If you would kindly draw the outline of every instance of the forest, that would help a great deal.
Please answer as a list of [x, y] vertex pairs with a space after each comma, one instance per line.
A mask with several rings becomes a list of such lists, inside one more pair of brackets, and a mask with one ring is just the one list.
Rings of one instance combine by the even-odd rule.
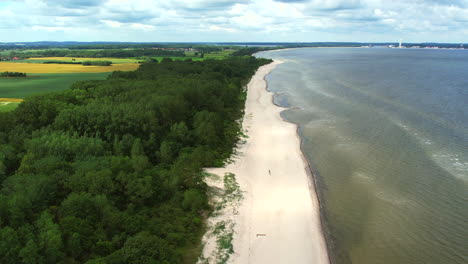
[[245, 86], [258, 67], [271, 61], [252, 57], [232, 57], [225, 60], [187, 61], [174, 61], [167, 59], [160, 62], [144, 63], [134, 72], [114, 72], [106, 80], [77, 82], [68, 90], [29, 97], [14, 110], [0, 114], [0, 263], [85, 263], [89, 264], [150, 263], [194, 263], [199, 253], [204, 219], [210, 211], [208, 204], [202, 168], [221, 165], [231, 154], [241, 132], [240, 124], [246, 95]]
[[84, 66], [110, 66], [112, 65], [112, 61], [83, 61], [81, 64]]
[[26, 73], [16, 72], [11, 72], [5, 71], [7, 72], [0, 72], [0, 77], [6, 78], [10, 77], [8, 78], [22, 78], [27, 77], [27, 74]]

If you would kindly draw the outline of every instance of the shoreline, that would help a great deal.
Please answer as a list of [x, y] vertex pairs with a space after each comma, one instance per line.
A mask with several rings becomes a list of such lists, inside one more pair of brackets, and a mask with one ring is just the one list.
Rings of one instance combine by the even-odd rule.
[[[337, 263], [335, 256], [333, 253], [336, 246], [333, 242], [334, 241], [327, 225], [326, 214], [324, 210], [321, 192], [318, 187], [320, 183], [318, 173], [314, 168], [311, 163], [309, 159], [305, 154], [303, 149], [304, 145], [304, 140], [300, 133], [300, 124], [287, 120], [280, 115], [283, 121], [296, 125], [296, 134], [299, 139], [300, 143], [300, 149], [303, 160], [306, 165], [306, 172], [312, 184], [309, 184], [309, 188], [311, 189], [311, 196], [315, 196], [318, 202], [319, 208], [318, 207], [319, 212], [321, 228], [321, 233], [325, 241], [327, 249], [328, 259], [328, 264], [333, 264]], [[284, 111], [288, 110], [297, 109], [302, 109], [297, 107], [285, 107], [278, 104], [274, 101], [274, 96], [279, 93], [272, 92], [268, 88], [268, 83], [266, 79], [268, 74], [263, 77], [266, 83], [266, 90], [273, 94], [272, 99], [272, 103], [276, 106], [284, 109]]]
[[[274, 104], [274, 93], [270, 92], [265, 77], [282, 61], [275, 61], [259, 68], [248, 84], [245, 114], [242, 126], [249, 138], [237, 148], [238, 155], [234, 157], [234, 162], [223, 168], [206, 169], [208, 173], [215, 174], [221, 177], [227, 173], [234, 173], [244, 196], [239, 203], [228, 206], [213, 219], [208, 218], [208, 226], [212, 228], [218, 223], [232, 223], [232, 240], [233, 252], [227, 263], [330, 263], [326, 238], [323, 231], [320, 200], [316, 191], [316, 181], [311, 174], [310, 165], [302, 150], [302, 140], [298, 133], [298, 125], [285, 120], [280, 115], [286, 108]], [[202, 238], [205, 245], [200, 263], [216, 263], [216, 237], [207, 234]], [[220, 184], [207, 179], [208, 186], [220, 189]]]

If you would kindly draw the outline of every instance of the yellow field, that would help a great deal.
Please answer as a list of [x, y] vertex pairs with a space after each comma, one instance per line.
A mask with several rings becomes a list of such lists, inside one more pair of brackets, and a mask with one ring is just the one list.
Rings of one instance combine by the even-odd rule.
[[89, 58], [69, 57], [36, 57], [34, 58], [30, 58], [27, 60], [43, 60], [48, 61], [46, 60], [55, 61], [61, 61], [72, 62], [74, 58], [76, 62], [91, 61], [111, 61], [116, 64], [121, 63], [136, 63], [139, 61], [135, 59], [117, 58]]
[[36, 73], [97, 73], [101, 72], [124, 71], [131, 71], [136, 70], [140, 65], [136, 63], [132, 63], [114, 64], [110, 66], [84, 66], [76, 64], [49, 64], [27, 63], [20, 63], [0, 62], [0, 72], [10, 71], [11, 72]]
[[0, 102], [21, 102], [24, 100], [22, 99], [6, 98], [0, 98]]

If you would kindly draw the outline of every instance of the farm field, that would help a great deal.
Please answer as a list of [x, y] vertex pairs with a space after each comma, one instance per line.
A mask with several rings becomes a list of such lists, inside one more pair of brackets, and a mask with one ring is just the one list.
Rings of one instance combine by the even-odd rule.
[[0, 112], [5, 112], [10, 111], [16, 108], [20, 103], [21, 102], [4, 102], [0, 101]]
[[134, 58], [88, 58], [68, 57], [38, 57], [34, 58], [30, 58], [26, 60], [20, 60], [23, 62], [39, 63], [43, 63], [45, 61], [58, 61], [73, 62], [94, 61], [113, 61], [111, 62], [115, 64], [130, 63], [138, 63], [138, 61], [141, 61]]
[[62, 73], [56, 74], [36, 74], [30, 78], [0, 78], [0, 97], [5, 101], [3, 98], [24, 98], [31, 95], [48, 92], [59, 91], [67, 89], [75, 82], [85, 80], [105, 80], [110, 73]]
[[[28, 73], [29, 78], [0, 78], [0, 112], [9, 111], [17, 107], [21, 103], [12, 98], [20, 99], [25, 98], [31, 95], [68, 89], [74, 82], [84, 80], [101, 80], [106, 79], [109, 74], [114, 71], [128, 71], [135, 70], [139, 67], [138, 60], [134, 58], [96, 58], [50, 57], [38, 57], [24, 60], [0, 62], [0, 72], [8, 71]], [[233, 51], [221, 51], [219, 52], [204, 53], [204, 58], [195, 57], [195, 52], [186, 52], [186, 57], [168, 57], [174, 60], [184, 60], [191, 59], [195, 61], [200, 61], [208, 59], [223, 59], [230, 55]], [[46, 61], [64, 61], [69, 62], [98, 61], [96, 60], [111, 61], [115, 64], [111, 66], [84, 66], [76, 64], [42, 64]], [[151, 57], [160, 61], [167, 57]]]
[[0, 72], [10, 71], [12, 72], [35, 73], [100, 73], [118, 71], [129, 71], [136, 70], [140, 64], [134, 63], [130, 63], [114, 64], [110, 66], [86, 66], [74, 64], [50, 64], [28, 63], [0, 62]]

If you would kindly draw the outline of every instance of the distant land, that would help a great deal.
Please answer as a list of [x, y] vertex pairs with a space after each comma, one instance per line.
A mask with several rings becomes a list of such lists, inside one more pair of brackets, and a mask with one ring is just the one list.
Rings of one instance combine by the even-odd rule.
[[[242, 46], [287, 47], [397, 47], [400, 42], [110, 42], [100, 41], [88, 42], [66, 41], [39, 41], [35, 42], [0, 42], [0, 49], [42, 48], [75, 48], [79, 46], [106, 45], [118, 45], [119, 48], [128, 47], [155, 47], [169, 45], [179, 45], [183, 46], [190, 45], [231, 45]], [[403, 42], [402, 46], [406, 48], [414, 47], [423, 48], [448, 48], [467, 49], [468, 43], [438, 43], [434, 42], [414, 43], [407, 43]]]

